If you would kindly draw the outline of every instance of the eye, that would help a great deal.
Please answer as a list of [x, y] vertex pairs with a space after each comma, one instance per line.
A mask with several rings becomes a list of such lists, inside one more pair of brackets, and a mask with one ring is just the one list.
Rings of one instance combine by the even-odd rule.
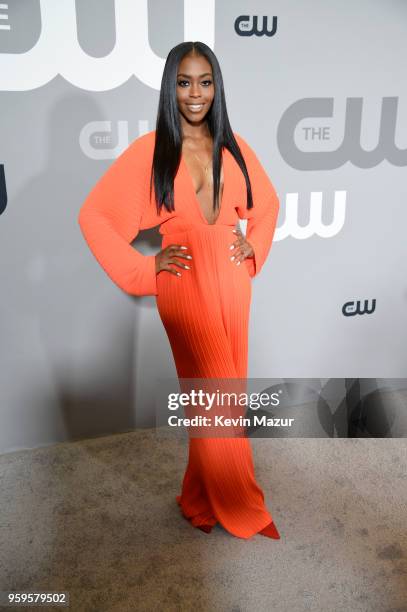
[[[184, 85], [189, 83], [189, 81], [184, 79], [182, 79], [177, 82], [177, 84], [181, 87], [183, 87], [186, 86]], [[208, 79], [201, 82], [206, 87], [210, 86], [212, 84], [212, 80]]]

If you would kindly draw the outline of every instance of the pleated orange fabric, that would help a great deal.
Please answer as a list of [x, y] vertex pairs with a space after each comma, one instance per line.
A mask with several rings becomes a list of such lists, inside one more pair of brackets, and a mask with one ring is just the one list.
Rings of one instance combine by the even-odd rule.
[[[136, 139], [113, 163], [89, 193], [79, 212], [78, 223], [90, 249], [110, 278], [125, 292], [132, 295], [154, 295], [159, 313], [170, 343], [179, 379], [189, 378], [242, 379], [247, 378], [249, 317], [252, 293], [251, 278], [259, 274], [271, 247], [279, 209], [279, 200], [273, 185], [253, 150], [239, 134], [234, 133], [246, 163], [252, 186], [253, 209], [246, 209], [246, 184], [239, 166], [227, 148], [222, 153], [224, 184], [219, 214], [214, 224], [208, 223], [200, 206], [186, 162], [182, 156], [174, 184], [175, 211], [169, 212], [164, 208], [157, 214], [153, 191], [150, 200], [149, 185], [155, 138], [155, 130]], [[180, 494], [176, 498], [182, 513], [194, 526], [208, 532], [218, 522], [231, 534], [246, 539], [258, 533], [274, 538], [280, 537], [264, 501], [264, 495], [255, 478], [252, 451], [249, 439], [245, 437], [204, 438], [190, 437], [188, 462]], [[155, 272], [155, 255], [144, 255], [131, 246], [139, 231], [157, 226], [162, 237], [162, 249], [171, 244], [185, 245], [192, 258], [189, 271], [178, 267], [181, 277], [165, 271]], [[239, 267], [230, 260], [230, 246], [237, 238], [233, 232], [239, 219], [247, 219], [246, 237], [254, 249], [254, 257], [245, 259]]]

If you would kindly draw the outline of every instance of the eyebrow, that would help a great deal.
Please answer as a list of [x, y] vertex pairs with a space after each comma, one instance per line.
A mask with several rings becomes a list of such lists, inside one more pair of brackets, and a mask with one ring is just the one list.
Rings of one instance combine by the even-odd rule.
[[[178, 73], [177, 77], [178, 76], [186, 76], [187, 78], [191, 78], [191, 75], [188, 75], [184, 73]], [[204, 73], [198, 76], [200, 77], [198, 78], [202, 78], [203, 76], [210, 75], [211, 77], [211, 73], [207, 72], [205, 73]]]

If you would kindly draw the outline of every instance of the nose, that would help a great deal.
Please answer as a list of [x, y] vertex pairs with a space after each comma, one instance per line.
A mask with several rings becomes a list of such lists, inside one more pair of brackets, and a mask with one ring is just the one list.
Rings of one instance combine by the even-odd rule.
[[199, 84], [192, 84], [191, 87], [190, 92], [190, 96], [193, 97], [200, 97]]

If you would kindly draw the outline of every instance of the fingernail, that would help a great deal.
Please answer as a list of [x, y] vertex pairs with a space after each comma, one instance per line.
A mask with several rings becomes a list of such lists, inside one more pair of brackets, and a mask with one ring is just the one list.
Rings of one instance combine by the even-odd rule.
[[239, 260], [236, 265], [240, 265], [241, 262]]
[[234, 247], [233, 243], [230, 247], [230, 249], [231, 251]]
[[189, 269], [191, 268], [187, 265], [185, 265], [185, 269]]
[[232, 262], [235, 258], [235, 256], [233, 256], [229, 259], [231, 259]]
[[235, 229], [231, 231], [233, 231], [233, 233], [237, 233], [237, 230]]
[[192, 259], [192, 256], [191, 255], [187, 255], [185, 256], [189, 259]]
[[181, 246], [180, 248], [185, 250], [185, 249], [189, 248], [185, 246]]
[[176, 275], [181, 276], [181, 273], [179, 272], [176, 273], [178, 274]]

